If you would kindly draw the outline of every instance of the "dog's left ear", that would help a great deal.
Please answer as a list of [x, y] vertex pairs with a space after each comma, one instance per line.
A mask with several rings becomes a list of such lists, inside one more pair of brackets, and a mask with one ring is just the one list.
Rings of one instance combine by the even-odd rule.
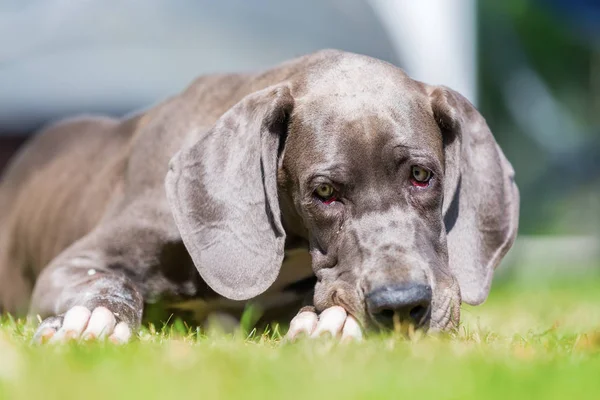
[[257, 296], [270, 287], [277, 277], [283, 260], [285, 232], [282, 226], [277, 191], [277, 175], [278, 161], [283, 149], [289, 119], [294, 103], [288, 87], [283, 84], [248, 95], [224, 114], [208, 132], [203, 133], [193, 145], [178, 152], [171, 161], [165, 184], [169, 203], [184, 244], [201, 276], [210, 287], [218, 293], [230, 299], [243, 300]]
[[512, 245], [517, 234], [519, 207], [519, 193], [514, 180], [514, 170], [497, 144], [483, 117], [468, 100], [458, 93], [445, 87], [429, 87], [430, 98], [434, 117], [442, 132], [445, 150], [445, 171], [443, 213], [447, 233], [449, 264], [451, 270], [458, 281], [463, 302], [474, 305], [480, 304], [487, 298], [495, 268]]

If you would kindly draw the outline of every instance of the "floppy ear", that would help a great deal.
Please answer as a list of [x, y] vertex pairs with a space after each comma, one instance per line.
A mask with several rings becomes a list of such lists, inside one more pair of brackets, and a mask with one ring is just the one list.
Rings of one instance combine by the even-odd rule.
[[202, 135], [191, 147], [180, 150], [171, 161], [165, 184], [169, 203], [184, 244], [201, 276], [212, 289], [225, 297], [236, 300], [245, 300], [261, 294], [275, 281], [283, 260], [285, 235], [281, 220], [276, 181], [278, 161], [287, 131], [287, 122], [293, 107], [293, 99], [287, 87], [283, 85], [265, 89], [247, 96], [223, 115], [210, 130]]
[[517, 234], [519, 207], [519, 193], [514, 180], [514, 170], [499, 147], [484, 119], [471, 103], [460, 94], [445, 87], [430, 88], [431, 103], [434, 116], [443, 134], [445, 150], [445, 170], [443, 211], [446, 227], [450, 268], [460, 285], [462, 301], [474, 305], [482, 303], [487, 297], [495, 268], [512, 245]]

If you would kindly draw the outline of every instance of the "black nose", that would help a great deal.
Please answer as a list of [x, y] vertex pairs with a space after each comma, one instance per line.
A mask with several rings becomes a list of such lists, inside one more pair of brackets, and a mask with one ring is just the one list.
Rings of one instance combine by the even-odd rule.
[[432, 293], [431, 286], [423, 284], [411, 284], [413, 285], [391, 286], [386, 286], [378, 288], [367, 295], [367, 305], [368, 311], [372, 318], [379, 324], [391, 330], [394, 326], [394, 315], [400, 323], [408, 322], [413, 324], [417, 327], [423, 326], [430, 316]]

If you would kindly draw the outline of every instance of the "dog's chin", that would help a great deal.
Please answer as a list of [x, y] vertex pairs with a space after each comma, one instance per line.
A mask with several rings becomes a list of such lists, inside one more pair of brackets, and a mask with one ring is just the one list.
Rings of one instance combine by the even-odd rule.
[[418, 321], [404, 321], [398, 318], [391, 317], [389, 322], [385, 324], [382, 323], [370, 316], [367, 317], [367, 322], [362, 326], [365, 326], [367, 331], [376, 334], [383, 334], [391, 332], [401, 333], [406, 336], [410, 336], [410, 333], [419, 331], [425, 333], [429, 331], [431, 324], [431, 309], [429, 309], [425, 315]]
[[460, 318], [460, 305], [461, 303], [459, 290], [445, 289], [434, 295], [432, 303], [432, 309], [429, 330], [431, 332], [452, 332], [458, 329]]

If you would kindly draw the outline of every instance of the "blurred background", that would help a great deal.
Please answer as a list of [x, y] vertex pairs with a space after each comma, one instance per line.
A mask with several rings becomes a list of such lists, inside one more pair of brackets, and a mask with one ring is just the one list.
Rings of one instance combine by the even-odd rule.
[[0, 168], [35, 129], [50, 121], [80, 113], [103, 113], [119, 116], [150, 105], [185, 88], [196, 76], [212, 72], [257, 70], [321, 48], [337, 48], [381, 58], [402, 67], [416, 79], [449, 86], [463, 93], [480, 109], [516, 171], [522, 198], [520, 237], [498, 273], [500, 280], [530, 282], [541, 277], [582, 278], [591, 274], [600, 275], [600, 0], [309, 0], [0, 0]]

